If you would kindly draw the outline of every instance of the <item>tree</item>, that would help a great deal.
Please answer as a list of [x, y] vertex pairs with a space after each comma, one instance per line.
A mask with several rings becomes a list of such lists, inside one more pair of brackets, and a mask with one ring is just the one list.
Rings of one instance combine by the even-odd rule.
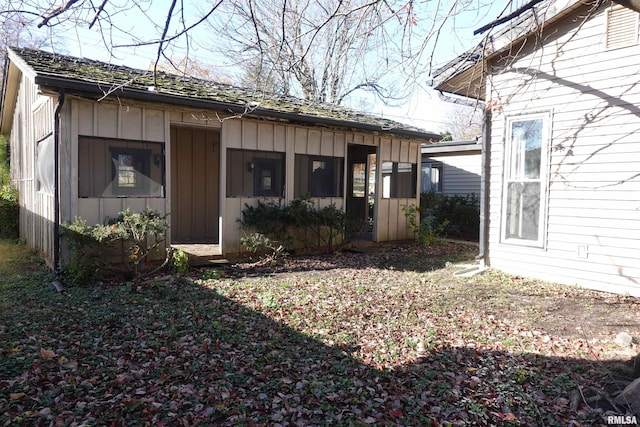
[[[432, 66], [434, 48], [443, 40], [456, 40], [450, 36], [452, 25], [458, 30], [462, 28], [455, 18], [464, 11], [475, 10], [474, 22], [484, 18], [482, 10], [493, 2], [486, 0], [454, 0], [450, 2], [417, 2], [413, 0], [177, 0], [166, 2], [144, 0], [0, 0], [0, 17], [16, 16], [27, 26], [62, 33], [68, 29], [89, 31], [99, 35], [105, 48], [116, 61], [121, 52], [142, 47], [154, 50], [153, 71], [179, 57], [189, 58], [199, 48], [215, 47], [220, 55], [204, 62], [233, 67], [230, 75], [244, 75], [244, 83], [286, 94], [302, 96], [308, 99], [341, 104], [365, 91], [387, 102], [401, 99], [412, 91], [416, 84], [426, 80]], [[351, 104], [362, 104], [363, 100], [351, 99]]]
[[33, 27], [28, 20], [25, 20], [23, 14], [19, 12], [11, 12], [7, 8], [4, 13], [0, 14], [0, 49], [2, 53], [0, 56], [0, 81], [4, 72], [6, 56], [3, 54], [7, 46], [29, 47], [36, 48], [43, 48], [51, 45], [55, 39], [51, 33], [45, 33], [46, 35], [42, 35], [33, 31]]
[[214, 41], [213, 47], [222, 55], [234, 58], [244, 66], [246, 75], [260, 89], [270, 89], [275, 84], [279, 85], [278, 92], [289, 95], [299, 95], [306, 99], [340, 104], [351, 94], [359, 90], [369, 91], [384, 100], [402, 97], [398, 89], [390, 86], [389, 74], [399, 70], [402, 64], [402, 49], [398, 42], [405, 36], [407, 27], [416, 24], [411, 2], [398, 2], [354, 0], [328, 0], [321, 2], [309, 0], [271, 0], [260, 2], [252, 0], [229, 0], [221, 5], [220, 12], [209, 23], [214, 34], [226, 34]]
[[206, 64], [189, 57], [179, 57], [175, 56], [169, 57], [165, 55], [165, 59], [151, 66], [156, 70], [172, 74], [186, 75], [206, 80], [218, 82], [226, 84], [233, 84], [232, 79], [228, 76], [220, 69], [214, 65]]
[[452, 139], [461, 140], [473, 140], [482, 135], [482, 127], [483, 109], [453, 104], [452, 105], [452, 110], [449, 115], [448, 126], [451, 131]]

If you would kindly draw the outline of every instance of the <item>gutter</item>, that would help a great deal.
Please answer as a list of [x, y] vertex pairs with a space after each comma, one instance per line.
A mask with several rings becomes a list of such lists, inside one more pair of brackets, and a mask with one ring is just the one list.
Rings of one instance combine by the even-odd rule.
[[490, 185], [490, 143], [491, 133], [492, 113], [490, 109], [485, 109], [482, 141], [481, 162], [481, 177], [480, 200], [479, 249], [479, 253], [475, 258], [481, 262], [482, 267], [486, 266], [488, 258], [487, 252], [489, 229], [489, 207]]
[[63, 106], [65, 99], [65, 89], [60, 87], [58, 94], [58, 100], [54, 112], [54, 127], [53, 131], [54, 143], [54, 230], [54, 248], [53, 261], [56, 278], [53, 284], [57, 291], [60, 292], [64, 289], [59, 279], [61, 271], [60, 260], [60, 210], [59, 169], [60, 124], [60, 112]]
[[[439, 140], [442, 135], [417, 130], [398, 128], [386, 128], [381, 124], [373, 124], [341, 119], [336, 119], [307, 114], [279, 111], [261, 107], [252, 108], [242, 105], [226, 102], [192, 98], [182, 96], [128, 88], [120, 88], [112, 94], [130, 99], [152, 102], [161, 102], [176, 105], [225, 111], [233, 113], [287, 120], [294, 123], [317, 124], [361, 130], [372, 132], [389, 132], [399, 136], [422, 139], [432, 139]], [[90, 83], [47, 75], [38, 75], [35, 79], [36, 85], [59, 88], [86, 93], [105, 95], [104, 91], [100, 89], [100, 85], [96, 83]]]

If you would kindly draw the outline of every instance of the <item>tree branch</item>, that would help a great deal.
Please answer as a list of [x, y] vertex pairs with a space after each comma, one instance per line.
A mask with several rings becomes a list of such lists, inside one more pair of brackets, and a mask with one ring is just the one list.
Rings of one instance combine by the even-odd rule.
[[103, 10], [108, 0], [103, 0], [103, 1], [98, 8], [96, 12], [94, 17], [89, 26], [89, 29], [93, 29], [92, 28], [98, 19], [100, 14]]
[[55, 17], [65, 12], [71, 8], [78, 0], [67, 0], [67, 2], [59, 7], [55, 9], [48, 14], [42, 16], [43, 20], [37, 25], [38, 29], [45, 25], [47, 25], [50, 20]]
[[495, 27], [501, 24], [509, 21], [517, 17], [532, 8], [543, 0], [532, 0], [508, 15], [502, 18], [500, 18], [474, 31], [472, 35], [477, 35], [482, 33]]
[[190, 26], [182, 30], [171, 37], [147, 42], [143, 42], [128, 44], [115, 45], [114, 48], [132, 47], [136, 47], [145, 46], [168, 42], [172, 41], [187, 33], [192, 29], [208, 19], [215, 11], [221, 4], [225, 0], [219, 0], [217, 4], [205, 15], [200, 19]]

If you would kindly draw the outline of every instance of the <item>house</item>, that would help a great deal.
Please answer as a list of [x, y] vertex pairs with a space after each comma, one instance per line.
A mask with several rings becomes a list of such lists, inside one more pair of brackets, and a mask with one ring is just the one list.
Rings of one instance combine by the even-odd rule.
[[425, 145], [421, 148], [422, 159], [421, 172], [421, 192], [427, 192], [432, 191], [449, 196], [454, 195], [469, 195], [474, 194], [479, 196], [480, 192], [481, 158], [481, 143], [475, 139], [470, 141], [458, 141], [442, 142]]
[[[317, 208], [333, 204], [357, 218], [373, 220], [372, 241], [388, 241], [413, 237], [401, 206], [419, 203], [417, 167], [421, 145], [439, 135], [388, 120], [366, 115], [344, 108], [249, 90], [209, 81], [130, 68], [24, 48], [10, 48], [5, 72], [0, 117], [0, 133], [10, 136], [12, 178], [18, 187], [20, 198], [20, 236], [40, 251], [56, 267], [64, 261], [59, 232], [61, 224], [80, 218], [90, 225], [103, 223], [128, 207], [133, 212], [149, 208], [169, 216], [168, 244], [188, 243], [209, 245], [222, 255], [242, 252], [238, 220], [245, 205], [255, 205], [259, 199], [291, 200], [303, 194], [311, 194]], [[381, 181], [391, 190], [382, 192]]]
[[451, 61], [434, 74], [434, 88], [440, 91], [484, 101], [487, 106], [484, 127], [480, 257], [486, 265], [514, 274], [612, 292], [640, 296], [640, 86], [637, 79], [640, 68], [639, 21], [637, 12], [609, 1], [595, 2], [558, 0], [542, 2], [510, 22], [474, 49]]

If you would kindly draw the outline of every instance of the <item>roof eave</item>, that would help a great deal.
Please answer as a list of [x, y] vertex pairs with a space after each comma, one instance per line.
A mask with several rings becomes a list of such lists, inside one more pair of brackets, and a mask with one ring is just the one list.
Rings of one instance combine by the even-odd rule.
[[[459, 56], [437, 71], [433, 78], [434, 82], [433, 89], [475, 99], [485, 100], [485, 82], [487, 65], [491, 59], [507, 49], [512, 45], [520, 42], [531, 36], [540, 25], [548, 26], [562, 19], [584, 5], [589, 4], [590, 0], [556, 0], [548, 4], [548, 8], [544, 9], [541, 16], [537, 16], [533, 20], [530, 16], [519, 20], [490, 38], [485, 38], [491, 43], [485, 41]], [[474, 63], [470, 63], [469, 58], [473, 55], [477, 55], [478, 52], [483, 52]]]
[[[205, 99], [188, 97], [158, 92], [121, 87], [110, 93], [116, 96], [142, 101], [167, 103], [168, 104], [225, 111], [229, 113], [288, 120], [295, 123], [316, 124], [374, 132], [387, 132], [414, 139], [432, 139], [439, 140], [441, 135], [432, 133], [400, 128], [386, 129], [382, 126], [378, 125], [290, 112], [279, 111], [261, 107], [254, 107]], [[104, 90], [100, 88], [100, 84], [68, 79], [63, 77], [40, 74], [35, 79], [35, 83], [43, 87], [60, 88], [81, 93], [104, 95]]]

